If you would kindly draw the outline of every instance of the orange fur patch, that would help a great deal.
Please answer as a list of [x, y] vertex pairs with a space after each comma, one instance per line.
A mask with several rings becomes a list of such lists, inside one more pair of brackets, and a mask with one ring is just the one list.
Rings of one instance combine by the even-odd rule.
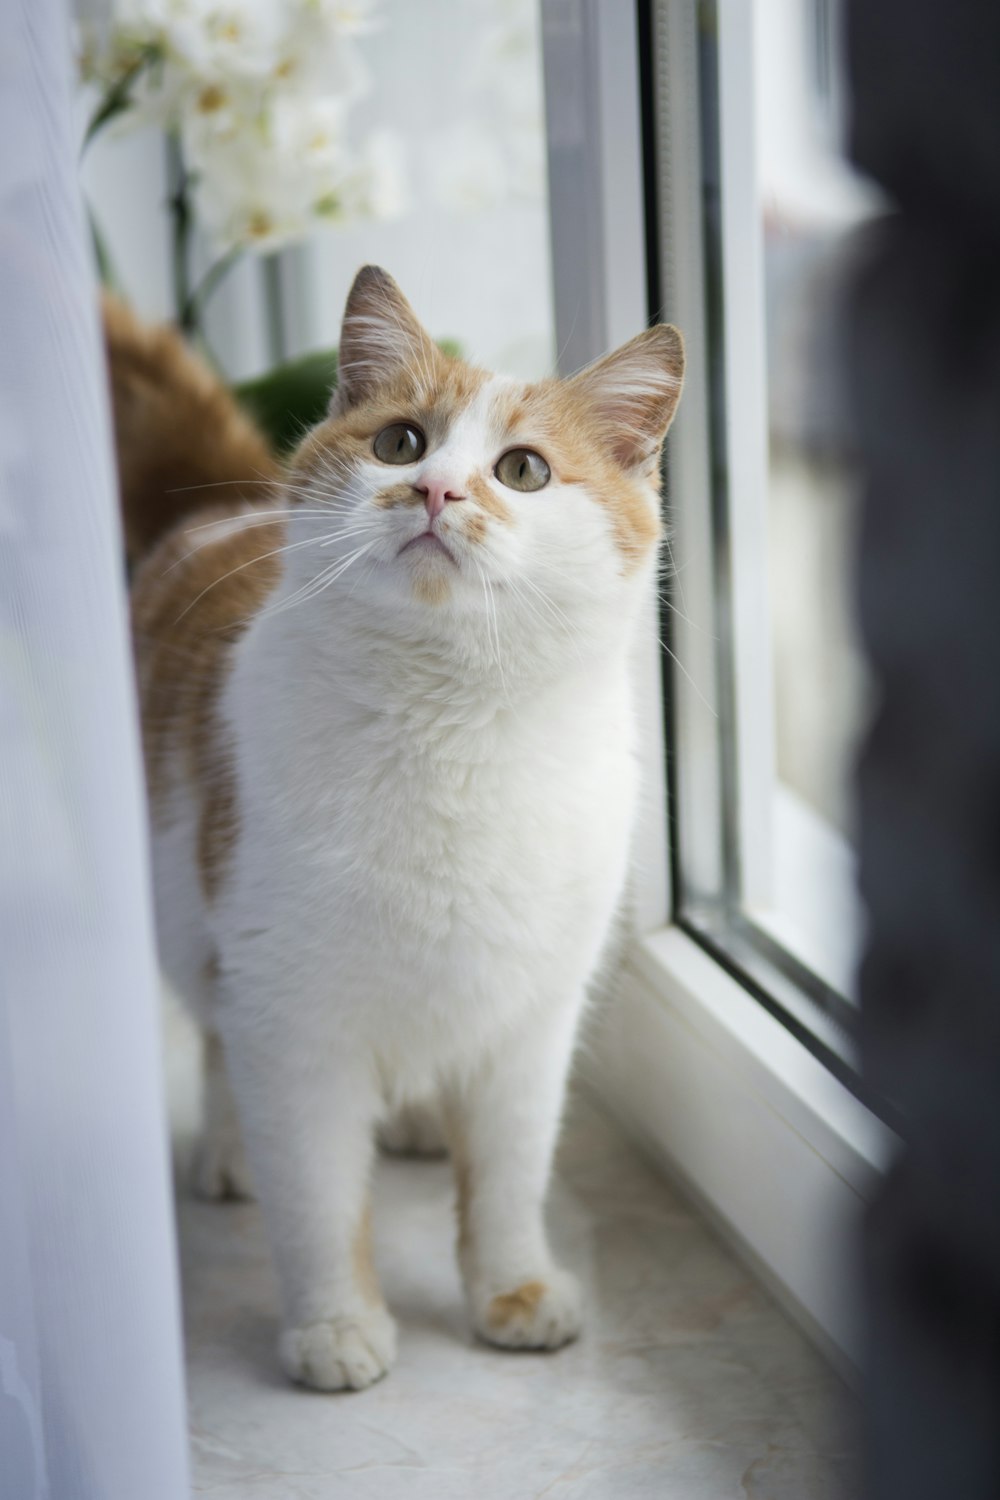
[[464, 534], [468, 540], [476, 544], [483, 543], [488, 530], [487, 524], [483, 516], [475, 511], [465, 516], [462, 528]]
[[365, 1204], [356, 1230], [352, 1248], [352, 1260], [355, 1282], [363, 1298], [371, 1305], [381, 1305], [383, 1300], [374, 1261], [373, 1244], [373, 1219], [370, 1199]]
[[[182, 526], [167, 536], [138, 569], [132, 587], [133, 628], [147, 780], [154, 816], [164, 816], [173, 767], [194, 791], [199, 801], [198, 862], [206, 898], [214, 898], [238, 833], [239, 817], [232, 752], [217, 710], [233, 647], [278, 582], [280, 563], [271, 553], [284, 542], [284, 524], [268, 520], [204, 542], [204, 532]], [[204, 512], [201, 520], [223, 522], [242, 512]]]
[[374, 497], [372, 502], [378, 509], [391, 509], [403, 506], [414, 507], [423, 504], [424, 497], [412, 484], [402, 483], [390, 487], [380, 492]]
[[513, 525], [513, 514], [493, 489], [488, 479], [481, 475], [473, 475], [468, 481], [469, 493], [488, 515], [506, 525]]
[[532, 1281], [522, 1285], [510, 1293], [498, 1295], [492, 1299], [487, 1310], [486, 1321], [491, 1328], [498, 1331], [508, 1327], [513, 1323], [532, 1316], [547, 1291], [546, 1285], [539, 1281]]
[[444, 1119], [449, 1152], [451, 1157], [456, 1191], [455, 1203], [458, 1227], [458, 1253], [463, 1254], [470, 1249], [472, 1240], [471, 1225], [472, 1173], [461, 1125], [461, 1115], [452, 1102], [446, 1099]]
[[433, 606], [439, 606], [447, 600], [451, 591], [447, 576], [438, 571], [430, 574], [417, 574], [412, 581], [413, 593], [420, 602]]
[[127, 556], [133, 563], [184, 516], [204, 507], [234, 506], [245, 499], [261, 502], [280, 475], [279, 467], [262, 437], [209, 367], [171, 327], [143, 325], [123, 302], [106, 294], [103, 309]]

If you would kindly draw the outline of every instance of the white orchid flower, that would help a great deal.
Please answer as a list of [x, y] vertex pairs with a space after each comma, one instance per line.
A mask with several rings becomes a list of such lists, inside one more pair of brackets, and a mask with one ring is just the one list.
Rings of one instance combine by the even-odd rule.
[[120, 127], [152, 122], [179, 137], [199, 219], [222, 253], [238, 247], [268, 250], [302, 237], [318, 221], [389, 215], [402, 202], [402, 176], [397, 149], [383, 133], [354, 150], [348, 141], [347, 118], [351, 106], [371, 86], [356, 41], [379, 24], [378, 0], [114, 0], [111, 26], [103, 36], [84, 28], [84, 74], [109, 87], [129, 83], [129, 109], [119, 116]]

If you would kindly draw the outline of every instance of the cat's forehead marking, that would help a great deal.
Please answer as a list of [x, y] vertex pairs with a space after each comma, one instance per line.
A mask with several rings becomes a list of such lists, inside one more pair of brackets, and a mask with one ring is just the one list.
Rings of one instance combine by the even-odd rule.
[[458, 444], [481, 449], [485, 458], [496, 442], [502, 438], [506, 425], [507, 398], [510, 391], [519, 389], [516, 383], [509, 377], [477, 371], [480, 380], [476, 388], [463, 393], [466, 397], [465, 403], [449, 407], [449, 437]]
[[455, 359], [447, 360], [441, 359], [435, 371], [436, 378], [430, 388], [422, 387], [421, 397], [437, 420], [449, 428], [478, 409], [484, 391], [495, 377], [460, 360]]

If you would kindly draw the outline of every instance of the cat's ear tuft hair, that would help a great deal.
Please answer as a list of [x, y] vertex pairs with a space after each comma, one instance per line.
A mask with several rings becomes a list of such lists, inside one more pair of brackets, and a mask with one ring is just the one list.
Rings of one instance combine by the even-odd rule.
[[407, 369], [416, 369], [426, 374], [434, 368], [439, 353], [393, 278], [379, 266], [366, 265], [357, 273], [346, 301], [338, 359], [338, 384], [333, 400], [332, 412], [344, 410], [367, 398], [378, 387], [390, 382]]
[[683, 383], [685, 363], [683, 337], [673, 325], [658, 324], [579, 372], [567, 382], [576, 397], [588, 407], [616, 461], [627, 470], [653, 471], [665, 436], [676, 410]]

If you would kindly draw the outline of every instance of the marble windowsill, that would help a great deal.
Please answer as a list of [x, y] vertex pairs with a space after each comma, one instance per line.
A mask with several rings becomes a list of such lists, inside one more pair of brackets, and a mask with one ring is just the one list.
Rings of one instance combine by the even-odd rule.
[[376, 1253], [386, 1295], [400, 1325], [399, 1364], [384, 1382], [359, 1395], [321, 1396], [285, 1385], [274, 1358], [275, 1292], [256, 1207], [179, 1201], [194, 1491], [217, 1500], [395, 1500], [653, 1500], [845, 1500], [858, 1494], [857, 1408], [841, 1382], [708, 1228], [588, 1099], [577, 1097], [570, 1110], [551, 1202], [551, 1223], [563, 1255], [590, 1287], [590, 1320], [581, 1342], [554, 1355], [504, 1354], [474, 1342], [467, 1329], [453, 1253], [452, 1187], [447, 1162], [381, 1160], [376, 1185]]

